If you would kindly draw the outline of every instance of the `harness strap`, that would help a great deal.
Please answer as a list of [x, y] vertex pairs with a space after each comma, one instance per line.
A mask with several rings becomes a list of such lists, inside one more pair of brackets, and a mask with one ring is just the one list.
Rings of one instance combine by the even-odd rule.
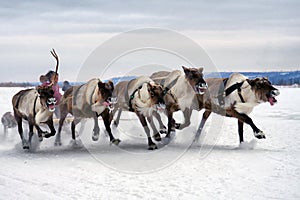
[[219, 89], [218, 100], [220, 105], [223, 106], [225, 105], [225, 101], [224, 98], [229, 95], [236, 90], [238, 90], [238, 94], [242, 103], [245, 103], [245, 101], [243, 97], [242, 98], [241, 89], [242, 84], [243, 86], [244, 81], [235, 83], [224, 91], [225, 88], [228, 80], [228, 78], [224, 79], [223, 80], [223, 84], [221, 84]]
[[166, 86], [164, 86], [165, 78], [162, 82], [161, 85], [165, 87], [163, 88], [165, 88], [163, 92], [164, 95], [167, 94], [168, 91], [177, 83], [179, 76], [177, 76], [171, 83]]
[[34, 119], [36, 115], [36, 104], [38, 97], [37, 95], [34, 102], [33, 113]]
[[242, 96], [241, 91], [241, 87], [239, 87], [238, 90], [238, 94], [242, 103], [245, 103], [245, 101], [243, 97]]
[[142, 88], [142, 86], [141, 86], [135, 90], [134, 91], [129, 97], [129, 111], [134, 112], [134, 110], [132, 106], [132, 100], [134, 97], [136, 92]]

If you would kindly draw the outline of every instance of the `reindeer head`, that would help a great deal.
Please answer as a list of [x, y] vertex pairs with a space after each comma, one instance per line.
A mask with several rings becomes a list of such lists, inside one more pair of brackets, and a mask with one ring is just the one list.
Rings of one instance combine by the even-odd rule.
[[117, 98], [116, 97], [112, 97], [112, 94], [114, 89], [114, 85], [112, 81], [111, 80], [105, 83], [104, 83], [100, 81], [98, 82], [99, 94], [98, 92], [99, 97], [98, 100], [102, 101], [102, 105], [109, 108], [111, 110], [113, 109], [115, 104], [116, 104], [117, 100]]
[[55, 108], [56, 100], [53, 95], [54, 95], [54, 92], [51, 86], [38, 86], [36, 89], [38, 93], [40, 98], [40, 102], [43, 107], [48, 109], [50, 112], [54, 112]]
[[162, 86], [153, 82], [147, 84], [147, 88], [150, 96], [151, 102], [151, 104], [155, 106], [155, 109], [160, 111], [165, 109], [165, 103], [164, 101], [165, 91]]
[[195, 92], [197, 94], [201, 94], [201, 95], [205, 93], [208, 87], [207, 84], [203, 78], [203, 69], [202, 67], [197, 69], [198, 68], [187, 68], [183, 66], [182, 67], [184, 71], [185, 75], [185, 76], [191, 86]]
[[250, 85], [251, 85], [251, 89], [255, 92], [256, 96], [257, 97], [259, 101], [265, 102], [269, 102], [271, 104], [269, 105], [274, 105], [277, 101], [275, 97], [279, 95], [280, 94], [279, 90], [272, 86], [271, 82], [267, 78], [263, 77], [265, 78], [256, 78], [252, 80], [247, 80]]

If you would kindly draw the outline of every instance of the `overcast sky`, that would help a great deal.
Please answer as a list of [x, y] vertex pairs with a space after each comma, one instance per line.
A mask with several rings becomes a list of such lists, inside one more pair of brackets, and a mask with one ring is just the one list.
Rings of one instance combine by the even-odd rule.
[[213, 0], [207, 1], [200, 1], [196, 0], [186, 1], [161, 0], [157, 1], [82, 1], [66, 0], [58, 1], [54, 0], [40, 1], [11, 1], [0, 1], [0, 53], [1, 65], [0, 82], [13, 81], [37, 81], [40, 74], [45, 73], [50, 69], [54, 68], [55, 63], [49, 52], [54, 47], [59, 55], [61, 62], [59, 71], [61, 79], [75, 80], [82, 65], [90, 53], [102, 43], [116, 35], [136, 28], [157, 27], [174, 30], [189, 37], [199, 44], [207, 53], [220, 71], [251, 71], [300, 70], [300, 0], [257, 0], [251, 1], [229, 0], [217, 1]]

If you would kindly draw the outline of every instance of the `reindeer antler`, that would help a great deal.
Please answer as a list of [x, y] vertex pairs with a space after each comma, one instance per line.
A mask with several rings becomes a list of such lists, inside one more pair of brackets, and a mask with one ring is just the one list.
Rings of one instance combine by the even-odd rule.
[[[50, 51], [50, 52], [54, 58], [55, 58], [57, 63], [56, 62], [56, 66], [55, 70], [54, 79], [56, 78], [58, 70], [59, 62], [59, 58], [54, 49], [52, 47], [52, 51]], [[52, 81], [50, 85], [51, 86], [55, 83]]]
[[55, 72], [56, 74], [58, 72], [59, 60], [58, 56], [53, 48], [52, 51], [50, 51], [53, 56], [56, 60], [57, 62]]

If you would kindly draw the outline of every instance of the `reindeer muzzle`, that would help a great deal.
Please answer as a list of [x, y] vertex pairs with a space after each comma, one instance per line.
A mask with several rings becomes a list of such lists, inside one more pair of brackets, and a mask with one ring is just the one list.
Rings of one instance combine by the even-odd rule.
[[272, 107], [276, 102], [277, 104], [277, 101], [275, 97], [279, 95], [280, 94], [279, 90], [275, 89], [277, 90], [273, 90], [270, 92], [270, 96], [268, 97], [268, 101]]
[[117, 97], [109, 97], [106, 102], [105, 100], [103, 103], [103, 105], [109, 109], [111, 112], [113, 110], [115, 105], [117, 102]]
[[156, 110], [159, 111], [164, 111], [166, 109], [166, 105], [163, 103], [160, 103], [156, 104]]
[[46, 103], [47, 105], [47, 107], [50, 112], [54, 112], [55, 110], [55, 105], [57, 102], [56, 98], [48, 98]]
[[200, 83], [196, 85], [195, 84], [194, 89], [198, 94], [203, 95], [206, 91], [208, 88], [208, 87], [207, 83]]

